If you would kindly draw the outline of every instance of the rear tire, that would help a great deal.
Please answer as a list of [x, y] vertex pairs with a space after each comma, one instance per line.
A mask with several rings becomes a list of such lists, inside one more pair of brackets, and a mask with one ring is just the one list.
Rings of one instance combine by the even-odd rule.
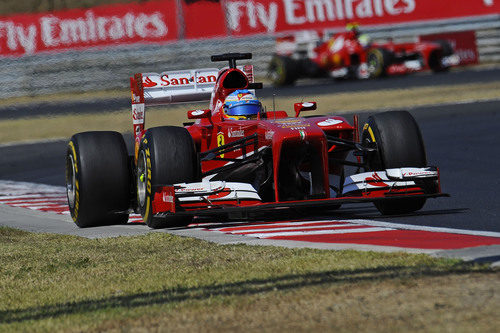
[[298, 76], [312, 77], [311, 78], [317, 77], [324, 76], [324, 73], [318, 65], [310, 59], [308, 58], [304, 58], [297, 61], [296, 64], [297, 67], [296, 70], [297, 73], [300, 73], [300, 75], [295, 75]]
[[172, 185], [178, 183], [186, 183], [198, 181], [199, 176], [199, 164], [193, 140], [186, 128], [170, 126], [165, 126], [148, 129], [141, 142], [138, 154], [137, 167], [137, 198], [138, 206], [144, 221], [150, 228], [160, 228], [180, 226], [184, 226], [188, 224], [192, 221], [192, 216], [179, 216], [173, 215], [159, 218], [152, 215], [152, 204], [154, 197], [154, 190], [160, 186]]
[[[369, 169], [374, 171], [383, 170], [391, 168], [410, 167], [425, 167], [427, 164], [426, 152], [419, 127], [412, 115], [406, 111], [391, 111], [377, 114], [369, 117], [367, 124], [365, 124], [362, 134], [362, 141], [364, 144], [375, 142], [379, 151], [372, 155], [367, 162]], [[406, 199], [389, 199], [375, 202], [375, 205], [380, 212], [385, 215], [409, 213], [421, 209], [425, 203], [426, 199], [422, 198], [415, 199], [411, 198]]]
[[127, 149], [121, 134], [116, 132], [82, 132], [74, 135], [69, 142], [66, 157], [66, 185], [69, 209], [74, 222], [78, 227], [87, 227], [127, 223], [130, 204], [131, 189]]
[[272, 83], [276, 86], [293, 85], [298, 77], [298, 66], [297, 62], [293, 59], [289, 57], [284, 56], [274, 55], [270, 62], [268, 75]]

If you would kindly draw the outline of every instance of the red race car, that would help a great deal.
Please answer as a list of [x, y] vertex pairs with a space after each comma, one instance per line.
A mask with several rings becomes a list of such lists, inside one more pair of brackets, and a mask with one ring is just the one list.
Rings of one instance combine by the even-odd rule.
[[339, 33], [321, 43], [317, 34], [305, 32], [277, 39], [276, 52], [269, 65], [269, 77], [274, 85], [284, 85], [293, 84], [297, 79], [306, 77], [324, 77], [365, 79], [397, 74], [404, 74], [426, 70], [437, 72], [447, 71], [451, 66], [458, 65], [460, 61], [459, 57], [455, 55], [451, 44], [446, 41], [403, 43], [394, 43], [390, 41], [383, 43], [371, 43], [368, 36], [364, 34], [360, 34], [356, 26], [351, 26], [348, 31]]
[[[129, 157], [122, 135], [116, 132], [86, 132], [75, 134], [68, 144], [66, 164], [67, 197], [71, 215], [78, 226], [83, 227], [127, 222], [129, 212], [140, 212], [146, 224], [153, 228], [186, 225], [196, 216], [237, 214], [250, 217], [252, 212], [264, 212], [292, 208], [334, 209], [345, 203], [373, 202], [382, 214], [406, 213], [420, 209], [428, 198], [447, 196], [441, 193], [438, 168], [427, 166], [424, 146], [418, 125], [410, 114], [403, 111], [382, 113], [371, 116], [359, 134], [356, 115], [351, 125], [345, 118], [337, 116], [319, 116], [299, 117], [301, 113], [316, 109], [316, 102], [298, 102], [293, 105], [292, 116], [282, 110], [266, 110], [255, 96], [255, 89], [261, 88], [263, 84], [253, 82], [253, 66], [236, 66], [236, 60], [251, 59], [251, 53], [231, 53], [213, 56], [211, 61], [228, 61], [230, 66], [220, 70], [215, 68], [138, 74], [131, 78], [133, 124], [135, 141], [135, 153]], [[210, 100], [210, 108], [187, 111], [187, 118], [194, 120], [183, 127], [167, 126], [145, 129], [145, 106]], [[358, 170], [347, 176], [344, 166], [354, 166]]]

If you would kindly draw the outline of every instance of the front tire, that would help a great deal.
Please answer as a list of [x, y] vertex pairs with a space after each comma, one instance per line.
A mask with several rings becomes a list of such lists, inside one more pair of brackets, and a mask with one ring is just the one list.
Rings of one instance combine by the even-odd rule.
[[137, 167], [137, 198], [138, 206], [144, 221], [150, 228], [160, 228], [182, 226], [189, 224], [192, 220], [192, 216], [181, 216], [171, 215], [159, 218], [153, 216], [152, 205], [154, 197], [155, 189], [161, 186], [172, 185], [178, 183], [186, 183], [198, 181], [199, 175], [199, 164], [193, 140], [186, 128], [170, 126], [165, 126], [148, 129], [141, 142], [138, 154]]
[[[383, 170], [391, 168], [412, 167], [425, 167], [427, 164], [426, 152], [419, 127], [412, 115], [406, 111], [394, 111], [380, 113], [369, 117], [363, 129], [362, 136], [363, 144], [376, 143], [378, 151], [369, 157], [367, 162], [369, 169], [374, 171]], [[421, 209], [425, 203], [426, 198], [406, 198], [402, 199], [389, 199], [375, 202], [375, 205], [380, 212], [385, 215], [409, 213]]]
[[373, 48], [368, 51], [367, 56], [368, 70], [371, 78], [375, 78], [382, 77], [387, 75], [387, 67], [391, 64], [391, 60], [392, 56], [391, 52], [385, 49], [381, 48]]
[[126, 145], [121, 134], [116, 132], [83, 132], [75, 135], [69, 140], [66, 157], [66, 185], [69, 210], [75, 224], [80, 227], [87, 227], [126, 223], [128, 219], [128, 210], [130, 206], [130, 178]]

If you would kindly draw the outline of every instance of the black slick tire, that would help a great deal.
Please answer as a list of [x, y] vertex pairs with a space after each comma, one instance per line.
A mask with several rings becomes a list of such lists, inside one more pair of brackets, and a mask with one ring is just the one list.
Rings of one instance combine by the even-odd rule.
[[440, 47], [442, 51], [442, 56], [444, 57], [452, 55], [454, 52], [453, 47], [449, 41], [445, 40], [438, 40], [434, 42], [437, 43]]
[[121, 134], [117, 132], [101, 131], [97, 132], [84, 132], [73, 135], [68, 144], [66, 158], [66, 185], [69, 209], [74, 222], [78, 227], [87, 227], [126, 223], [128, 219], [128, 211], [130, 207], [131, 188], [127, 149]]
[[141, 141], [138, 153], [137, 166], [137, 199], [138, 207], [145, 223], [152, 228], [161, 228], [183, 226], [189, 224], [192, 220], [192, 216], [167, 215], [169, 216], [157, 217], [153, 216], [152, 207], [155, 190], [160, 186], [172, 185], [178, 183], [186, 183], [199, 181], [199, 164], [193, 140], [186, 128], [170, 126], [162, 126], [148, 129]]
[[[378, 150], [375, 154], [371, 155], [367, 163], [371, 171], [383, 170], [391, 168], [410, 167], [425, 167], [427, 164], [426, 153], [420, 130], [415, 120], [411, 114], [406, 111], [392, 111], [377, 114], [370, 116], [363, 129], [362, 136], [362, 141], [364, 144], [375, 142]], [[375, 205], [380, 212], [385, 215], [409, 213], [421, 209], [425, 203], [426, 198], [406, 198], [402, 199], [389, 199], [375, 202]]]
[[429, 68], [435, 73], [445, 72], [449, 70], [449, 67], [442, 64], [442, 59], [453, 54], [453, 47], [448, 41], [444, 40], [438, 40], [433, 43], [439, 44], [439, 48], [431, 52], [429, 56], [428, 63]]
[[367, 56], [368, 69], [370, 74], [370, 78], [376, 78], [386, 76], [387, 72], [386, 73], [387, 68], [391, 63], [391, 52], [383, 48], [373, 48], [368, 51]]
[[298, 77], [298, 66], [297, 62], [293, 59], [286, 56], [274, 55], [270, 62], [268, 75], [273, 85], [278, 86], [293, 85]]

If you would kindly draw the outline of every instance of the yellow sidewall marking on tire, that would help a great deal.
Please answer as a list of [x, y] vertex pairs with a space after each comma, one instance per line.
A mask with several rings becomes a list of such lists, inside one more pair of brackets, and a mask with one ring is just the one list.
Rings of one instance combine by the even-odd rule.
[[368, 126], [368, 131], [372, 140], [372, 142], [376, 142], [374, 134], [370, 126]]
[[372, 142], [376, 142], [374, 134], [371, 128], [367, 122], [363, 127], [363, 131], [368, 131], [369, 134], [372, 141]]
[[[70, 141], [69, 144], [73, 158], [73, 164], [75, 175], [75, 198], [74, 207], [73, 207], [71, 216], [74, 222], [76, 223], [78, 218], [79, 210], [79, 192], [78, 171], [78, 166], [77, 162], [76, 151], [73, 141]], [[70, 209], [71, 211], [71, 206]]]
[[146, 210], [144, 214], [144, 217], [143, 218], [145, 223], [148, 219], [149, 217], [150, 197], [147, 197], [146, 202]]
[[[146, 182], [147, 180], [146, 189], [146, 205], [145, 212], [143, 218], [145, 222], [149, 219], [150, 209], [150, 205], [152, 192], [151, 175], [151, 166], [150, 149], [146, 147], [145, 151], [146, 159], [146, 167], [147, 177]], [[147, 140], [145, 138], [144, 143], [147, 143]]]
[[69, 145], [69, 146], [71, 149], [74, 161], [75, 172], [79, 172], [78, 171], [76, 160], [76, 151], [72, 140], [71, 142], [70, 140]]

